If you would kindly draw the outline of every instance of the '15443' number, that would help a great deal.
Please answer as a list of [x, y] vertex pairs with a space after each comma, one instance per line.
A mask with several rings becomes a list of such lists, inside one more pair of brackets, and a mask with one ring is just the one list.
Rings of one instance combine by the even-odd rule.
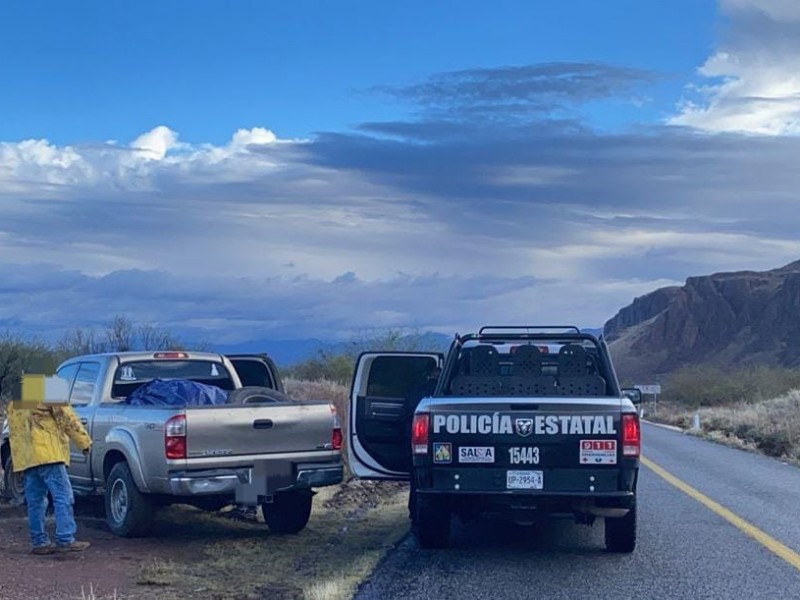
[[510, 464], [516, 465], [517, 464], [539, 464], [540, 459], [539, 448], [537, 447], [508, 447]]

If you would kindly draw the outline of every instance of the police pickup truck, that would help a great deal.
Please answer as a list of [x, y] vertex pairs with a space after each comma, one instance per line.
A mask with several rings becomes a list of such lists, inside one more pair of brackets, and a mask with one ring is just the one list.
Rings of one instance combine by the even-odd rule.
[[[641, 437], [636, 403], [641, 398], [637, 390], [621, 390], [604, 339], [580, 331], [577, 327], [491, 327], [454, 339], [447, 355], [422, 352], [366, 352], [358, 360], [351, 393], [348, 454], [350, 467], [357, 477], [368, 479], [411, 479], [410, 509], [413, 532], [423, 547], [445, 547], [449, 544], [452, 514], [465, 521], [482, 516], [496, 516], [529, 525], [547, 517], [568, 517], [590, 526], [598, 516], [605, 520], [605, 545], [610, 552], [631, 552], [635, 549], [637, 520], [636, 493]], [[432, 390], [424, 391], [425, 381], [440, 371]]]

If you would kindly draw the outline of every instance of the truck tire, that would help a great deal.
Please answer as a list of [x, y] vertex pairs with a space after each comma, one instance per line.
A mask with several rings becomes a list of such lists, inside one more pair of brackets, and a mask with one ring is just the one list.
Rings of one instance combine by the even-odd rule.
[[155, 510], [153, 502], [151, 498], [139, 491], [134, 480], [128, 464], [123, 461], [115, 464], [111, 470], [106, 482], [105, 499], [105, 511], [107, 524], [113, 533], [122, 537], [139, 537], [148, 533], [154, 516]]
[[12, 459], [9, 453], [3, 466], [3, 492], [4, 498], [10, 502], [14, 506], [23, 506], [25, 502], [24, 486], [22, 473], [14, 473]]
[[278, 534], [295, 534], [302, 530], [308, 523], [311, 511], [313, 494], [309, 491], [280, 492], [274, 496], [272, 503], [262, 503], [262, 509], [265, 520], [271, 532]]
[[450, 540], [451, 518], [450, 512], [441, 498], [430, 498], [416, 493], [413, 509], [412, 530], [420, 545], [424, 548], [444, 548], [448, 546]]
[[247, 386], [231, 391], [228, 396], [228, 404], [250, 404], [289, 403], [293, 400], [284, 393], [277, 390], [265, 387], [253, 386]]
[[619, 518], [605, 518], [605, 542], [607, 550], [611, 552], [625, 553], [629, 553], [634, 551], [636, 545], [637, 531], [637, 511], [635, 502], [626, 516]]

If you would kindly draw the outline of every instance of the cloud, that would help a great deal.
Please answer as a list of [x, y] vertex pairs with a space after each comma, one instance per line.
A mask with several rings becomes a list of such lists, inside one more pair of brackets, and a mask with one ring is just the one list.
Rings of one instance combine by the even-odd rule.
[[726, 18], [726, 29], [718, 48], [697, 71], [704, 83], [690, 85], [677, 114], [669, 120], [670, 124], [690, 127], [711, 132], [737, 132], [768, 135], [795, 134], [800, 133], [800, 4], [792, 0], [719, 0], [720, 8]]
[[[374, 327], [415, 327], [453, 333], [492, 323], [569, 323], [597, 327], [635, 297], [664, 285], [680, 284], [686, 277], [724, 270], [775, 268], [800, 257], [795, 227], [800, 173], [796, 168], [800, 137], [699, 136], [682, 128], [659, 126], [612, 134], [595, 132], [584, 121], [539, 116], [523, 122], [467, 118], [449, 119], [423, 110], [417, 118], [364, 124], [351, 132], [326, 132], [305, 140], [283, 139], [265, 127], [236, 130], [224, 144], [182, 143], [178, 133], [162, 125], [130, 141], [60, 146], [41, 139], [0, 145], [0, 325], [54, 334], [77, 325], [101, 324], [119, 313], [199, 338], [233, 342], [256, 338], [342, 337]], [[466, 85], [457, 104], [504, 102], [513, 94], [515, 80], [535, 88], [537, 76], [552, 70], [530, 68], [524, 77], [514, 70], [456, 78], [455, 86]], [[554, 95], [588, 100], [629, 80], [622, 74], [610, 84], [555, 80]], [[424, 91], [429, 104], [439, 89]]]
[[[543, 316], [566, 310], [582, 314], [580, 324], [596, 323], [617, 307], [613, 299], [621, 293], [628, 295], [647, 291], [649, 282], [608, 282], [596, 290], [588, 283], [576, 287], [556, 281], [541, 281], [529, 276], [506, 278], [490, 276], [398, 275], [367, 281], [347, 272], [329, 282], [303, 277], [230, 278], [222, 272], [202, 279], [161, 271], [126, 270], [95, 277], [61, 270], [55, 265], [36, 265], [41, 276], [28, 284], [16, 278], [15, 284], [27, 290], [24, 297], [8, 285], [0, 289], [0, 327], [11, 325], [31, 333], [47, 335], [68, 330], [73, 326], [102, 327], [117, 312], [199, 339], [212, 337], [216, 343], [230, 343], [247, 339], [273, 337], [277, 339], [312, 337], [327, 339], [370, 329], [418, 327], [453, 334], [496, 320], [501, 313], [503, 322], [528, 322], [532, 311]], [[30, 265], [2, 264], [0, 277], [31, 271]], [[592, 294], [599, 309], [586, 312], [585, 296]]]
[[637, 69], [596, 63], [547, 63], [543, 64], [462, 70], [436, 74], [419, 83], [403, 86], [376, 86], [371, 90], [404, 101], [411, 101], [430, 113], [438, 114], [449, 119], [488, 119], [506, 121], [512, 119], [548, 115], [591, 100], [606, 99], [655, 80], [653, 73]]
[[131, 143], [131, 147], [136, 151], [138, 151], [145, 160], [162, 160], [166, 155], [168, 151], [176, 147], [178, 138], [178, 134], [165, 126], [158, 126], [152, 130], [143, 134], [138, 137]]

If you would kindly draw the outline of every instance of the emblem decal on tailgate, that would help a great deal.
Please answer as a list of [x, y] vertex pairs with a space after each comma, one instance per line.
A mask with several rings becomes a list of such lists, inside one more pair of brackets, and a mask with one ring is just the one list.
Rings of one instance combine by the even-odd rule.
[[519, 418], [515, 420], [515, 427], [517, 434], [523, 437], [527, 437], [532, 433], [533, 429], [533, 425], [534, 421], [530, 418]]
[[452, 448], [451, 443], [433, 442], [433, 462], [438, 464], [451, 463], [452, 461]]

